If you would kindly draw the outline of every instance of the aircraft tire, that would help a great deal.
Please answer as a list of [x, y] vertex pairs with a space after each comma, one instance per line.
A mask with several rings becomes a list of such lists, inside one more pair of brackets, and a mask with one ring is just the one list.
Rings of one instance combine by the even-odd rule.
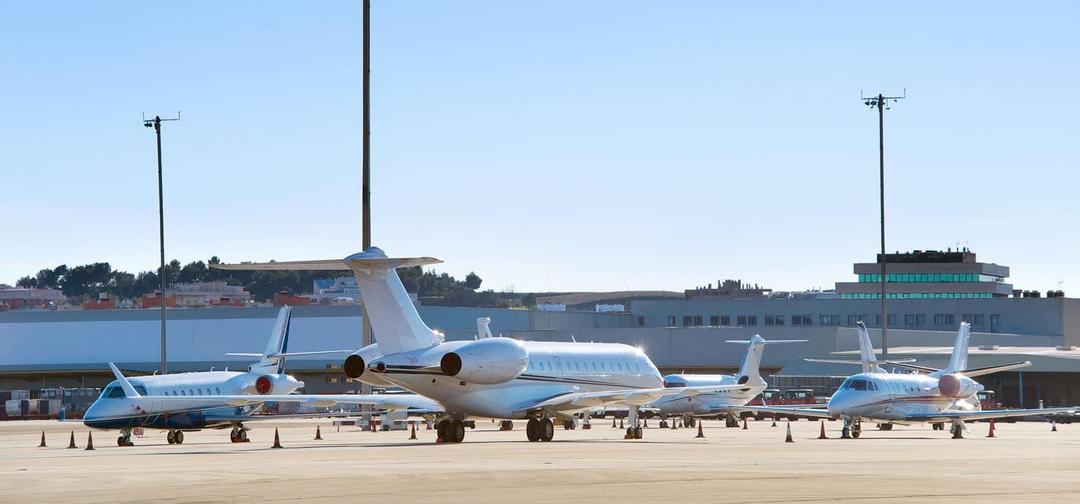
[[454, 420], [449, 423], [449, 425], [447, 429], [448, 441], [455, 443], [459, 443], [463, 441], [465, 436], [465, 427], [463, 422], [459, 420]]
[[436, 427], [437, 433], [438, 438], [445, 442], [450, 442], [448, 435], [448, 427], [449, 421], [443, 420], [438, 422]]
[[179, 430], [176, 430], [174, 436], [174, 440], [175, 444], [179, 445], [183, 443], [184, 437], [183, 432]]
[[642, 439], [643, 435], [643, 428], [640, 426], [636, 426], [638, 427], [634, 427], [634, 439]]
[[539, 421], [535, 418], [530, 418], [527, 423], [526, 430], [527, 439], [531, 442], [539, 441], [540, 437], [539, 432]]
[[167, 441], [169, 445], [171, 445], [175, 444], [174, 432], [173, 430], [169, 430], [167, 434]]
[[552, 440], [554, 436], [554, 426], [552, 421], [548, 417], [543, 419], [539, 420], [539, 427], [538, 432], [540, 441], [548, 442]]

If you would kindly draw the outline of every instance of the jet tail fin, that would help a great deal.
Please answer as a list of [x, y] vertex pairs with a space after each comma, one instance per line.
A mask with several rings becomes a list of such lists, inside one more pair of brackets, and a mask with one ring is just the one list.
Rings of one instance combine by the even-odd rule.
[[725, 340], [729, 343], [733, 343], [748, 344], [747, 352], [742, 365], [739, 371], [740, 380], [745, 376], [749, 382], [754, 382], [760, 379], [760, 365], [765, 346], [771, 344], [777, 344], [805, 342], [808, 340], [766, 340], [759, 335], [755, 335], [749, 340]]
[[860, 353], [862, 364], [862, 369], [863, 373], [880, 371], [880, 367], [877, 361], [874, 349], [867, 329], [863, 321], [857, 323], [858, 329]]
[[476, 320], [478, 328], [477, 339], [484, 339], [493, 337], [492, 333], [489, 326], [491, 321], [491, 317], [478, 317]]
[[114, 375], [124, 392], [126, 397], [132, 398], [133, 397], [141, 397], [141, 396], [130, 382], [120, 371], [114, 364], [113, 362], [109, 362], [108, 364]]
[[970, 335], [970, 324], [967, 322], [961, 322], [954, 345], [954, 348], [947, 367], [941, 372], [944, 374], [950, 374], [965, 371], [967, 367], [968, 355], [968, 350]]
[[441, 342], [440, 336], [424, 324], [395, 270], [402, 267], [436, 264], [442, 261], [430, 257], [390, 258], [379, 248], [371, 247], [364, 251], [347, 257], [341, 261], [330, 260], [212, 265], [215, 269], [236, 270], [327, 270], [348, 269], [352, 271], [357, 280], [365, 312], [370, 321], [380, 353], [384, 355], [428, 347]]
[[280, 309], [273, 330], [260, 360], [249, 367], [249, 371], [271, 374], [276, 374], [284, 371], [286, 353], [288, 346], [292, 307], [285, 306]]

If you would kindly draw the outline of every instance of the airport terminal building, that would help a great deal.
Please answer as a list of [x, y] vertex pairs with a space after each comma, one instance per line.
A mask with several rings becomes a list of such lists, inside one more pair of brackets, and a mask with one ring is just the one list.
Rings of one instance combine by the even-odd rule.
[[[448, 340], [472, 339], [476, 333], [476, 317], [490, 317], [493, 334], [533, 340], [619, 342], [642, 347], [663, 372], [731, 372], [739, 367], [746, 347], [724, 342], [760, 334], [767, 339], [808, 339], [807, 344], [771, 346], [764, 355], [763, 372], [784, 387], [811, 387], [819, 394], [829, 394], [837, 378], [856, 371], [848, 366], [806, 363], [802, 357], [851, 353], [857, 350], [856, 322], [863, 320], [871, 329], [874, 344], [880, 346], [880, 308], [878, 263], [854, 264], [855, 282], [837, 282], [835, 292], [777, 293], [755, 286], [717, 283], [717, 288], [695, 289], [681, 299], [633, 300], [624, 312], [518, 310], [421, 306], [419, 312], [429, 326], [444, 333]], [[1052, 293], [1050, 298], [1011, 289], [1006, 266], [977, 262], [973, 252], [920, 252], [887, 255], [890, 354], [910, 356], [929, 366], [943, 365], [961, 320], [972, 323], [972, 367], [1030, 360], [1034, 366], [1015, 371], [980, 378], [1008, 406], [1080, 404], [1080, 301]], [[159, 315], [155, 309], [66, 311], [14, 310], [0, 313], [0, 389], [100, 386], [112, 379], [104, 363], [114, 361], [130, 372], [153, 373], [159, 363]], [[170, 372], [246, 367], [248, 361], [224, 353], [258, 351], [264, 347], [278, 311], [274, 307], [169, 309], [168, 320]], [[359, 348], [362, 310], [356, 304], [294, 307], [289, 349], [296, 351]], [[344, 378], [339, 357], [290, 361], [288, 367], [313, 393], [354, 391], [359, 385]]]

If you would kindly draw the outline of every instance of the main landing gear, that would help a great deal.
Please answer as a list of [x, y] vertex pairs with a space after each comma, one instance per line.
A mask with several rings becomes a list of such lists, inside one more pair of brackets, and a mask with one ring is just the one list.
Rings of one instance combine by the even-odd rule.
[[[242, 425], [234, 426], [230, 433], [230, 441], [234, 443], [244, 443], [249, 442], [247, 433], [247, 429]], [[180, 437], [182, 443], [182, 433]], [[181, 431], [177, 431], [178, 434]]]
[[178, 430], [169, 430], [167, 434], [167, 440], [169, 445], [176, 444], [182, 444], [184, 440], [184, 435], [182, 431]]
[[850, 438], [858, 439], [861, 434], [861, 422], [857, 419], [844, 418], [844, 423], [841, 438], [846, 439], [852, 439]]
[[445, 419], [437, 422], [438, 439], [445, 443], [459, 443], [464, 440], [465, 432], [465, 425], [463, 421], [458, 419]]
[[530, 442], [541, 441], [547, 442], [552, 440], [554, 435], [554, 425], [550, 418], [530, 418], [527, 423], [526, 430], [527, 437]]
[[121, 430], [120, 436], [117, 439], [117, 443], [119, 447], [135, 446], [131, 438], [132, 433], [130, 428], [126, 428]]
[[[630, 425], [627, 429], [624, 439], [642, 439], [643, 430], [639, 422], [639, 410], [637, 406], [630, 406], [628, 413], [628, 422]], [[684, 420], [684, 426], [685, 424], [685, 418]]]
[[965, 430], [965, 426], [963, 422], [958, 421], [951, 424], [950, 432], [952, 435], [952, 439], [963, 439], [963, 431]]

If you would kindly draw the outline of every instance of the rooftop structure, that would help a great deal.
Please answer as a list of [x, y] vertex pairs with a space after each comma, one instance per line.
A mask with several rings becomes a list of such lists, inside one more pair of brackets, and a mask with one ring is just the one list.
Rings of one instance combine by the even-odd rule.
[[713, 298], [742, 299], [740, 298], [762, 298], [770, 293], [771, 289], [763, 288], [756, 284], [745, 284], [740, 280], [725, 279], [727, 280], [718, 281], [715, 289], [711, 283], [704, 287], [698, 287], [694, 289], [689, 289], [685, 291], [685, 298], [690, 299], [706, 297]]
[[[1004, 281], [1009, 275], [1009, 268], [998, 264], [977, 262], [976, 254], [965, 248], [957, 251], [917, 250], [905, 253], [885, 254], [886, 274], [886, 291], [890, 299], [962, 299], [1008, 297], [1012, 292], [1012, 286]], [[841, 299], [881, 299], [881, 267], [882, 255], [878, 254], [875, 263], [855, 263], [853, 269], [858, 278], [856, 282], [837, 282], [835, 290]]]

